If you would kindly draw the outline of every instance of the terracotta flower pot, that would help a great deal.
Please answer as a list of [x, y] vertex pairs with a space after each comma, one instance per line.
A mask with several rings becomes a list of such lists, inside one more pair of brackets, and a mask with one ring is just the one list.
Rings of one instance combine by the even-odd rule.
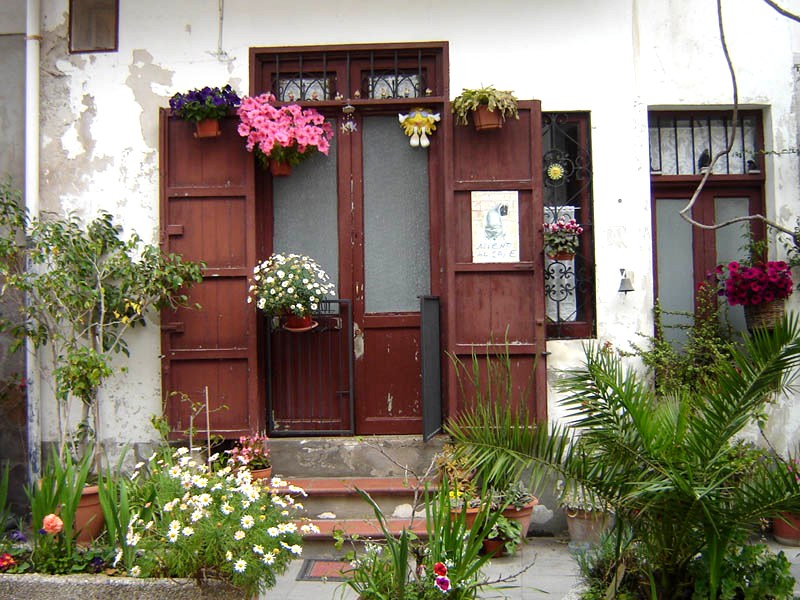
[[570, 538], [574, 542], [582, 543], [597, 544], [602, 534], [609, 529], [612, 524], [611, 516], [608, 512], [598, 511], [570, 510], [566, 510], [566, 517]]
[[794, 513], [781, 513], [781, 517], [776, 517], [773, 521], [773, 535], [776, 541], [782, 544], [792, 546], [800, 546], [800, 514]]
[[275, 177], [283, 176], [287, 176], [291, 175], [292, 171], [292, 167], [290, 164], [273, 160], [269, 160], [269, 165], [270, 173]]
[[472, 112], [473, 123], [476, 130], [480, 131], [498, 129], [502, 128], [503, 122], [502, 116], [499, 110], [489, 111], [487, 106], [482, 105]]
[[548, 257], [552, 260], [559, 261], [565, 261], [572, 260], [576, 257], [574, 253], [566, 252], [559, 252], [555, 253], [548, 253]]
[[221, 135], [219, 121], [215, 119], [206, 119], [195, 123], [196, 129], [194, 136], [196, 138], [212, 138]]
[[78, 505], [74, 519], [74, 529], [79, 532], [76, 538], [77, 543], [87, 544], [99, 536], [103, 529], [104, 525], [104, 518], [101, 505], [100, 506], [98, 486], [94, 485], [85, 487]]
[[538, 499], [534, 498], [530, 503], [519, 509], [509, 505], [501, 514], [506, 518], [518, 522], [520, 526], [522, 538], [526, 538], [530, 524], [533, 509], [538, 503]]
[[253, 480], [267, 480], [271, 479], [273, 470], [271, 466], [266, 468], [261, 469], [257, 469], [251, 470], [251, 476]]

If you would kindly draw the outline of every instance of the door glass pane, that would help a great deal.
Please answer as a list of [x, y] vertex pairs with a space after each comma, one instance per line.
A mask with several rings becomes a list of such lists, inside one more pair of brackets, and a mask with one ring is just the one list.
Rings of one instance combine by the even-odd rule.
[[427, 151], [421, 148], [412, 148], [407, 137], [403, 135], [396, 116], [373, 116], [364, 118], [362, 129], [364, 164], [364, 242], [365, 264], [365, 308], [367, 313], [419, 311], [419, 295], [427, 295], [430, 290], [428, 184]]
[[656, 206], [658, 290], [658, 300], [664, 312], [662, 319], [666, 339], [674, 344], [684, 344], [687, 338], [685, 331], [675, 326], [687, 326], [691, 322], [688, 316], [668, 314], [673, 312], [694, 313], [693, 250], [691, 225], [680, 217], [679, 210], [685, 206], [687, 201], [683, 199], [656, 199]]
[[274, 207], [273, 212], [274, 221], [273, 252], [307, 255], [315, 260], [325, 270], [336, 285], [337, 298], [340, 293], [338, 282], [338, 230], [337, 207], [337, 146], [333, 138], [328, 156], [317, 153], [309, 159], [294, 167], [291, 176], [273, 178]]
[[[716, 241], [717, 263], [726, 264], [731, 261], [746, 258], [744, 247], [746, 245], [749, 226], [747, 222], [741, 222], [716, 230]], [[748, 215], [749, 198], [715, 198], [715, 222], [720, 223], [738, 217]], [[746, 330], [743, 306], [737, 306], [729, 307], [728, 319], [734, 329], [743, 331]]]

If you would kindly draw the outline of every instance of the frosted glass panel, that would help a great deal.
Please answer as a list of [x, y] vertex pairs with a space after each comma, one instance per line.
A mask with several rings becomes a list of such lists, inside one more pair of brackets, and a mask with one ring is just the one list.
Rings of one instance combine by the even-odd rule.
[[[694, 313], [693, 256], [692, 233], [690, 225], [680, 217], [679, 212], [686, 204], [685, 199], [657, 199], [656, 204], [658, 291], [660, 305], [664, 311]], [[678, 325], [684, 326], [692, 322], [688, 317], [681, 315], [663, 314], [662, 321], [665, 327], [665, 336], [668, 341], [682, 345], [687, 339], [684, 330], [674, 328]]]
[[314, 258], [329, 275], [336, 286], [337, 298], [340, 294], [338, 282], [338, 246], [336, 142], [334, 137], [328, 156], [317, 154], [296, 166], [290, 176], [273, 178], [274, 207], [273, 212], [274, 221], [273, 248], [275, 252], [303, 254]]
[[[746, 252], [743, 248], [747, 242], [747, 234], [749, 230], [748, 222], [742, 222], [716, 230], [716, 249], [718, 263], [724, 264], [734, 260], [740, 260], [747, 257]], [[715, 208], [716, 222], [718, 223], [748, 214], [749, 202], [748, 198], [715, 198]], [[744, 331], [746, 328], [743, 308], [739, 306], [729, 307], [728, 320], [734, 329]]]
[[362, 128], [364, 161], [364, 231], [365, 265], [365, 308], [368, 313], [419, 311], [419, 295], [429, 294], [429, 269], [428, 153], [425, 149], [411, 147], [407, 137], [403, 135], [396, 117], [384, 116], [365, 117]]

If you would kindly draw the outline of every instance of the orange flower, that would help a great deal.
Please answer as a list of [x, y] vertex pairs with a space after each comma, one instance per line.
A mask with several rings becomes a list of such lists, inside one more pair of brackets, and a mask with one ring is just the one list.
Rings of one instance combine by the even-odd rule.
[[45, 532], [49, 534], [56, 534], [62, 531], [63, 527], [63, 522], [56, 514], [50, 514], [45, 516], [43, 520], [43, 525], [42, 527]]

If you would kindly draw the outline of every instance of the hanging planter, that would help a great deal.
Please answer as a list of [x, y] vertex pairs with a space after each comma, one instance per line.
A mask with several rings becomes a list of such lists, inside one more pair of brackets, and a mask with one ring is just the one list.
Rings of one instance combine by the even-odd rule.
[[317, 322], [313, 321], [312, 316], [308, 314], [300, 316], [292, 314], [288, 314], [285, 319], [284, 329], [288, 331], [297, 333], [309, 331], [315, 328], [318, 324]]
[[195, 123], [196, 130], [194, 134], [194, 138], [209, 138], [218, 137], [221, 133], [219, 121], [216, 119], [205, 119]]
[[269, 170], [271, 174], [275, 177], [290, 176], [292, 172], [292, 166], [286, 162], [282, 162], [274, 160], [269, 160]]
[[468, 125], [468, 117], [471, 113], [475, 130], [482, 131], [501, 128], [505, 120], [511, 117], [518, 119], [518, 109], [516, 97], [509, 91], [500, 91], [491, 86], [475, 89], [465, 89], [453, 100], [452, 111], [459, 125]]
[[779, 320], [782, 319], [785, 311], [785, 300], [781, 298], [755, 305], [748, 305], [744, 306], [745, 321], [748, 330], [753, 331], [757, 329], [772, 329]]
[[240, 98], [232, 89], [229, 84], [221, 88], [213, 88], [207, 87], [196, 89], [183, 93], [177, 93], [169, 99], [171, 114], [195, 124], [194, 138], [213, 138], [221, 135], [219, 120], [240, 105]]

